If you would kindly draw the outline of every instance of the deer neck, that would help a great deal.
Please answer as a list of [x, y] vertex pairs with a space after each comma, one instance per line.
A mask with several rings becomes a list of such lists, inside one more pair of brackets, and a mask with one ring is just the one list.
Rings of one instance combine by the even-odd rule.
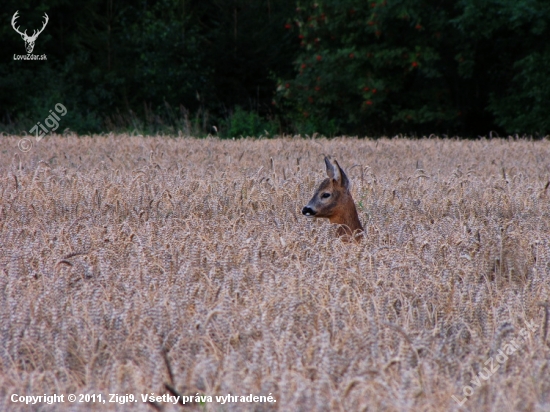
[[350, 197], [350, 201], [346, 205], [345, 212], [337, 214], [329, 218], [330, 222], [336, 224], [342, 225], [337, 228], [337, 235], [340, 237], [344, 237], [349, 240], [349, 238], [355, 234], [359, 231], [363, 232], [363, 227], [359, 219], [357, 211], [354, 202]]

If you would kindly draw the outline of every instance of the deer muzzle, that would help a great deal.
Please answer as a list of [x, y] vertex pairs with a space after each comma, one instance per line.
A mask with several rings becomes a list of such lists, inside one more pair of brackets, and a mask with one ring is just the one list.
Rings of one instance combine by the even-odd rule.
[[306, 206], [302, 209], [302, 214], [309, 217], [312, 217], [316, 215], [316, 211], [311, 208], [312, 207]]

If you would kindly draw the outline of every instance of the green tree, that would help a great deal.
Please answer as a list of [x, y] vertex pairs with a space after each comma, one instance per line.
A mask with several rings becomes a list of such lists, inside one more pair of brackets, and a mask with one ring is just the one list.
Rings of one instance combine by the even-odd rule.
[[326, 133], [390, 134], [395, 133], [457, 133], [470, 135], [487, 134], [491, 129], [505, 132], [548, 133], [548, 117], [544, 113], [548, 103], [550, 82], [545, 75], [545, 65], [548, 61], [548, 3], [535, 0], [497, 0], [493, 1], [465, 0], [460, 2], [423, 0], [376, 0], [367, 2], [356, 0], [323, 0], [301, 4], [287, 26], [301, 40], [301, 51], [295, 62], [296, 77], [279, 81], [277, 93], [279, 106], [298, 130], [314, 130]]
[[463, 76], [467, 77], [477, 96], [469, 95], [470, 99], [481, 95], [488, 113], [495, 117], [491, 120], [507, 133], [523, 133], [543, 135], [550, 133], [550, 116], [547, 111], [550, 106], [550, 78], [547, 73], [550, 62], [550, 47], [547, 39], [550, 35], [550, 5], [549, 1], [531, 0], [514, 1], [510, 0], [484, 1], [464, 0], [459, 3], [461, 13], [452, 23], [460, 30], [462, 41], [458, 47], [465, 58], [461, 66]]
[[440, 133], [476, 136], [490, 132], [548, 134], [549, 128], [550, 79], [546, 73], [550, 58], [550, 3], [546, 0], [356, 0], [282, 1], [260, 0], [161, 0], [157, 2], [118, 0], [54, 0], [47, 2], [6, 0], [0, 14], [1, 21], [9, 22], [14, 12], [19, 9], [21, 28], [31, 30], [40, 26], [45, 11], [51, 18], [35, 47], [35, 54], [47, 54], [48, 61], [14, 61], [12, 55], [25, 53], [21, 38], [8, 24], [0, 25], [0, 122], [2, 130], [17, 131], [27, 130], [44, 118], [58, 101], [69, 109], [60, 126], [84, 133], [124, 128], [154, 133], [160, 131], [175, 132], [183, 127], [182, 118], [194, 122], [193, 132], [209, 133], [216, 124], [222, 135], [282, 125], [282, 131], [361, 134]]
[[12, 54], [24, 54], [23, 42], [8, 24], [0, 26], [0, 49], [7, 52], [0, 62], [0, 122], [12, 130], [21, 131], [45, 117], [56, 102], [63, 102], [69, 110], [61, 125], [83, 133], [140, 125], [149, 133], [164, 129], [173, 132], [182, 125], [178, 121], [184, 116], [194, 117], [203, 132], [209, 133], [211, 124], [221, 125], [237, 105], [251, 112], [269, 114], [276, 77], [291, 74], [294, 45], [284, 29], [284, 21], [294, 3], [289, 0], [279, 2], [265, 1], [249, 2], [242, 0], [163, 0], [155, 2], [120, 0], [79, 0], [67, 2], [61, 0], [44, 3], [8, 0], [0, 13], [2, 21], [9, 22], [14, 12], [19, 8], [24, 29], [40, 23], [44, 11], [50, 16], [50, 22], [37, 43], [36, 52], [48, 54], [48, 61], [29, 62], [13, 61]]
[[[391, 1], [327, 0], [298, 7], [292, 26], [301, 40], [302, 51], [295, 63], [298, 74], [295, 79], [279, 83], [279, 103], [296, 111], [294, 121], [299, 124], [310, 124], [333, 127], [332, 132], [362, 133], [405, 132], [424, 126], [428, 129], [438, 125], [454, 126], [460, 114], [454, 107], [447, 85], [445, 65], [438, 50], [447, 42], [445, 31], [449, 16], [445, 8], [435, 6], [427, 1]], [[334, 119], [331, 126], [326, 119]]]

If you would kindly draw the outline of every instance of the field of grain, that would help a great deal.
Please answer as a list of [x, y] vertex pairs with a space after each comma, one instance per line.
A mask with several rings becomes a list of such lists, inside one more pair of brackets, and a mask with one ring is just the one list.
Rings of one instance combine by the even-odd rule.
[[[82, 137], [68, 135], [45, 138], [25, 153], [17, 149], [18, 136], [2, 137], [0, 163], [0, 411], [130, 410], [203, 411], [550, 411], [550, 349], [547, 318], [550, 305], [550, 141], [403, 139], [359, 140], [354, 138], [246, 140], [147, 138], [118, 135]], [[327, 220], [308, 220], [299, 213], [325, 175], [323, 154], [333, 155], [348, 174], [366, 237], [360, 245], [342, 243]], [[142, 403], [141, 394], [165, 395], [167, 383], [184, 396], [211, 396], [213, 400], [181, 405]], [[12, 395], [40, 395], [65, 394], [65, 403], [26, 405], [12, 402]], [[216, 402], [215, 395], [273, 395], [276, 403]], [[100, 394], [107, 398], [106, 404], [67, 403], [67, 394]], [[133, 394], [139, 401], [132, 404], [109, 403], [108, 394]]]

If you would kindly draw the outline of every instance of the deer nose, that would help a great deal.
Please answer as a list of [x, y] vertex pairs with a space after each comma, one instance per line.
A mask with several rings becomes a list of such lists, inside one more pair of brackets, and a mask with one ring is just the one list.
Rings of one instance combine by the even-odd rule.
[[306, 216], [315, 216], [316, 212], [312, 209], [309, 207], [307, 206], [302, 209], [302, 214]]

